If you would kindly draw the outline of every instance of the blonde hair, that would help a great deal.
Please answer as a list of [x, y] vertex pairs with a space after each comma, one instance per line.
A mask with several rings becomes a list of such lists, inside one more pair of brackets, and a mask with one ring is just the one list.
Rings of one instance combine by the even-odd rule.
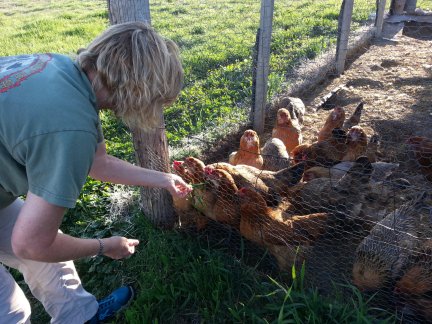
[[93, 70], [97, 73], [93, 80], [93, 85], [95, 92], [105, 86], [109, 94], [108, 102], [112, 104], [112, 108], [116, 116], [122, 119], [125, 124], [132, 128], [136, 127], [147, 129], [161, 126], [162, 121], [158, 112], [163, 107], [174, 102], [181, 90], [183, 79], [183, 71], [180, 60], [178, 47], [174, 42], [159, 35], [153, 28], [142, 22], [130, 22], [111, 26], [89, 44], [87, 48], [79, 52], [77, 62], [84, 71]]

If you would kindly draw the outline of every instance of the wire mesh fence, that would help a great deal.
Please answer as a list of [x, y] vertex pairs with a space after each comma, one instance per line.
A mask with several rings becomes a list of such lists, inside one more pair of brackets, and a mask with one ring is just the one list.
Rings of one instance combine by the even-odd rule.
[[[242, 260], [267, 272], [290, 272], [293, 266], [299, 268], [304, 264], [307, 286], [318, 288], [322, 294], [351, 294], [353, 286], [365, 296], [373, 296], [372, 305], [396, 314], [396, 318], [408, 323], [429, 322], [432, 314], [431, 284], [432, 174], [432, 118], [431, 93], [432, 75], [430, 55], [431, 23], [427, 18], [401, 19], [387, 18], [381, 39], [372, 40], [376, 5], [375, 1], [364, 2], [354, 7], [345, 72], [341, 75], [334, 69], [340, 4], [321, 0], [319, 9], [306, 1], [275, 2], [268, 87], [268, 99], [264, 131], [259, 134], [251, 129], [250, 118], [253, 88], [253, 51], [256, 41], [255, 33], [259, 22], [257, 3], [246, 2], [246, 9], [233, 9], [237, 2], [219, 3], [216, 12], [222, 15], [222, 11], [241, 12], [231, 24], [222, 44], [231, 44], [224, 51], [226, 66], [212, 65], [210, 51], [215, 55], [223, 55], [217, 46], [201, 47], [202, 58], [198, 60], [203, 70], [186, 66], [186, 71], [198, 77], [187, 79], [186, 90], [203, 86], [198, 95], [179, 100], [190, 108], [189, 113], [174, 107], [167, 115], [167, 130], [175, 130], [180, 120], [203, 118], [202, 129], [186, 130], [193, 135], [172, 143], [172, 170], [193, 185], [194, 191], [188, 198], [174, 201], [180, 228], [195, 231], [207, 237], [214, 248], [223, 247]], [[233, 54], [240, 37], [246, 49], [246, 56]], [[197, 34], [208, 36], [211, 23], [208, 17]], [[187, 38], [176, 39], [187, 53]], [[300, 9], [310, 13], [301, 16]], [[208, 83], [206, 77], [210, 77], [215, 83]]]

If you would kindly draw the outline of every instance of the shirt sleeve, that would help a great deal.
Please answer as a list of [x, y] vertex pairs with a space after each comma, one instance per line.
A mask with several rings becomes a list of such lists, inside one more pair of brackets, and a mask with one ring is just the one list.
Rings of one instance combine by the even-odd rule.
[[20, 143], [15, 150], [16, 155], [24, 162], [28, 179], [29, 191], [50, 203], [67, 208], [71, 208], [75, 207], [76, 201], [85, 182], [93, 161], [97, 146], [97, 136], [92, 133], [84, 131], [63, 131], [35, 136]]

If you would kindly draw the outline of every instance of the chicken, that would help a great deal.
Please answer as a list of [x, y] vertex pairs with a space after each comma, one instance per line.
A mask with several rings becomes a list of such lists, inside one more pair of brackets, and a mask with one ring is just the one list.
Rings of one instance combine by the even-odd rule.
[[314, 179], [321, 178], [328, 178], [332, 180], [338, 181], [346, 172], [347, 171], [340, 171], [337, 169], [333, 169], [333, 166], [332, 168], [319, 166], [315, 166], [305, 170], [302, 180], [304, 182], [308, 182]]
[[284, 197], [287, 195], [289, 188], [299, 183], [303, 175], [304, 169], [304, 164], [302, 163], [297, 164], [297, 165], [274, 172], [265, 170], [259, 171], [255, 169], [250, 169], [249, 172], [262, 181], [268, 188], [268, 195], [273, 196], [273, 200], [276, 196]]
[[311, 144], [304, 143], [306, 144], [297, 145], [289, 154], [295, 164], [299, 163], [300, 162], [309, 162], [308, 154], [311, 155], [310, 152], [312, 152], [311, 148], [310, 150]]
[[218, 169], [222, 169], [230, 173], [238, 187], [251, 187], [253, 188], [263, 195], [266, 201], [270, 206], [274, 206], [280, 202], [282, 197], [286, 196], [289, 188], [301, 181], [304, 169], [304, 164], [300, 163], [294, 166], [277, 171], [260, 170], [250, 166], [242, 165], [233, 166], [225, 163], [214, 163], [210, 165]]
[[353, 276], [353, 282], [360, 290], [365, 291], [376, 290], [382, 288], [391, 288], [394, 284], [394, 280], [401, 275], [401, 271], [407, 265], [410, 254], [419, 245], [418, 234], [424, 232], [425, 224], [429, 225], [430, 209], [427, 192], [422, 192], [416, 197], [393, 212], [389, 213], [385, 218], [374, 226], [367, 237], [366, 236], [357, 248], [352, 274]]
[[192, 183], [194, 188], [192, 194], [192, 205], [199, 211], [207, 217], [213, 219], [213, 207], [216, 201], [216, 196], [215, 189], [210, 182], [206, 181], [204, 169], [205, 169], [205, 165], [203, 161], [193, 157], [187, 157], [184, 161], [184, 165], [187, 171], [191, 178]]
[[346, 142], [346, 153], [342, 159], [342, 161], [355, 161], [357, 158], [366, 154], [367, 144], [368, 144], [367, 140], [367, 136], [363, 129], [359, 126], [354, 126], [348, 130]]
[[204, 171], [205, 167], [205, 163], [199, 159], [191, 156], [186, 158], [185, 159], [183, 163], [183, 167], [186, 171], [183, 172], [186, 173], [188, 178], [189, 178], [191, 183], [196, 185], [199, 184], [204, 184], [205, 182], [205, 173]]
[[362, 101], [356, 108], [351, 116], [347, 119], [345, 121], [343, 124], [342, 128], [347, 129], [349, 129], [359, 124], [361, 117], [362, 112], [364, 105], [364, 104]]
[[311, 254], [313, 250], [314, 246], [308, 246], [280, 245], [268, 245], [267, 248], [270, 254], [274, 256], [277, 262], [279, 269], [283, 271], [292, 272], [293, 266], [297, 269], [301, 268], [305, 261]]
[[[187, 211], [192, 209], [191, 195], [187, 195], [189, 196], [182, 198], [174, 196], [173, 197], [173, 203], [176, 210], [181, 211]], [[184, 161], [173, 161], [172, 168], [176, 174], [183, 178], [183, 180], [187, 182], [188, 183], [192, 183], [192, 180], [185, 167], [184, 166]]]
[[[381, 162], [376, 162], [371, 164], [372, 168], [372, 172], [368, 183], [361, 185], [363, 189], [358, 198], [358, 204], [355, 204], [356, 208], [355, 212], [350, 214], [355, 220], [355, 224], [360, 225], [365, 230], [370, 230], [377, 222], [382, 220], [389, 212], [393, 211], [405, 202], [409, 196], [413, 194], [414, 190], [408, 180], [401, 178], [389, 178], [398, 168], [400, 164]], [[344, 161], [331, 168], [319, 167], [313, 167], [305, 171], [303, 177], [303, 181], [307, 182], [319, 178], [328, 179], [329, 184], [336, 184], [356, 162], [345, 162]], [[354, 195], [352, 198], [357, 199]]]
[[[193, 206], [193, 192], [187, 196], [183, 198], [173, 196], [173, 203], [174, 207], [179, 219], [179, 223], [180, 227], [187, 227], [191, 225], [195, 225], [198, 230], [203, 229], [207, 224], [207, 219], [198, 212]], [[187, 183], [193, 183], [193, 178], [184, 165], [184, 161], [173, 161], [172, 167], [175, 173], [182, 177]]]
[[367, 145], [366, 151], [366, 155], [371, 163], [376, 162], [379, 156], [380, 158], [381, 154], [379, 151], [380, 138], [379, 137], [377, 134], [375, 134], [371, 136]]
[[216, 199], [210, 214], [213, 219], [221, 223], [226, 224], [238, 229], [240, 224], [240, 213], [236, 193], [238, 189], [231, 175], [227, 171], [215, 168], [211, 166], [205, 166], [205, 175], [208, 180], [212, 182], [215, 188]]
[[297, 146], [302, 144], [302, 136], [301, 129], [296, 119], [292, 119], [288, 110], [284, 108], [280, 108], [277, 113], [277, 117], [275, 125], [272, 131], [272, 138], [279, 138], [284, 143], [287, 150], [289, 152]]
[[344, 213], [355, 214], [359, 212], [364, 197], [369, 187], [369, 182], [372, 172], [372, 168], [371, 164], [366, 157], [360, 157], [339, 181], [331, 181], [327, 178], [317, 178], [307, 182], [302, 182], [289, 188], [287, 196], [292, 205], [292, 212], [303, 214], [331, 211], [339, 213]]
[[275, 197], [271, 196], [269, 187], [256, 175], [264, 171], [247, 165], [240, 165], [234, 166], [228, 163], [222, 162], [217, 162], [207, 165], [210, 167], [223, 170], [229, 173], [233, 178], [237, 187], [250, 186], [254, 188], [260, 192], [264, 196], [265, 196], [269, 203], [273, 200], [276, 204], [277, 202], [273, 199], [277, 199]]
[[334, 128], [342, 128], [345, 120], [345, 112], [343, 108], [341, 107], [335, 107], [332, 111], [328, 116], [323, 126], [319, 132], [318, 135], [318, 141], [322, 141], [326, 140], [330, 137], [332, 136], [332, 132]]
[[303, 160], [306, 164], [305, 169], [318, 165], [321, 166], [331, 166], [341, 161], [346, 154], [347, 150], [346, 137], [345, 131], [339, 128], [333, 128], [331, 135], [328, 139], [310, 144], [303, 144], [298, 146], [291, 151], [290, 155], [295, 164]]
[[290, 166], [290, 162], [289, 155], [284, 144], [280, 139], [276, 138], [270, 138], [265, 144], [261, 150], [261, 153], [264, 161], [262, 169], [272, 171], [278, 171], [282, 169], [286, 168]]
[[172, 164], [172, 168], [176, 174], [180, 176], [185, 182], [189, 183], [193, 183], [193, 178], [191, 174], [187, 169], [185, 166], [184, 161], [180, 161], [174, 160]]
[[415, 190], [413, 190], [411, 185], [408, 180], [401, 178], [389, 181], [375, 182], [371, 182], [369, 188], [364, 196], [363, 202], [357, 216], [359, 221], [358, 222], [364, 231], [370, 231], [376, 224], [384, 219], [389, 213], [393, 212], [415, 196]]
[[428, 320], [432, 319], [432, 297], [430, 294], [432, 290], [432, 239], [427, 239], [420, 244], [419, 251], [412, 255], [403, 275], [396, 281], [394, 292], [398, 300], [398, 304], [403, 305], [402, 312], [407, 306], [414, 314], [418, 314], [422, 316], [421, 322], [425, 322]]
[[249, 130], [245, 131], [240, 140], [239, 150], [231, 153], [229, 157], [229, 163], [233, 165], [243, 164], [252, 166], [262, 170], [263, 164], [263, 158], [260, 152], [260, 143], [258, 135], [254, 130]]
[[269, 250], [275, 252], [282, 249], [275, 249], [274, 245], [287, 247], [298, 246], [305, 246], [313, 245], [318, 238], [326, 231], [326, 226], [330, 213], [321, 213], [299, 216], [294, 216], [287, 214], [280, 208], [271, 208], [267, 206], [263, 197], [256, 191], [251, 188], [247, 188], [243, 187], [238, 190], [237, 194], [240, 198], [240, 232], [243, 237], [262, 246], [269, 247]]
[[427, 180], [432, 181], [432, 140], [424, 137], [416, 136], [411, 136], [406, 142], [412, 152], [413, 152], [422, 172], [425, 176]]
[[326, 232], [327, 222], [330, 214], [326, 213], [319, 213], [301, 216], [293, 216], [286, 213], [281, 208], [271, 208], [267, 206], [262, 196], [257, 192], [250, 188], [242, 188], [236, 193], [240, 198], [240, 232], [242, 236], [249, 240], [267, 248], [276, 259], [281, 270], [289, 270], [296, 260], [301, 262], [306, 256], [308, 250], [322, 234]]

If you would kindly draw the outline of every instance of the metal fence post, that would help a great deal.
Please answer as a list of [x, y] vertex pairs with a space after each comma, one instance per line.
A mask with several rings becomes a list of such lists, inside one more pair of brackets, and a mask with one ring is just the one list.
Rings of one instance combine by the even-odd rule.
[[343, 0], [339, 17], [338, 34], [336, 54], [336, 70], [337, 74], [343, 73], [345, 65], [346, 58], [348, 50], [348, 42], [353, 9], [353, 5], [354, 1], [352, 0]]
[[253, 111], [253, 126], [254, 130], [261, 134], [264, 130], [265, 110], [266, 103], [267, 87], [269, 70], [270, 50], [274, 4], [274, 0], [261, 0], [261, 7], [260, 26], [259, 35], [258, 56], [257, 60], [255, 90], [255, 97]]
[[386, 0], [379, 0], [377, 4], [377, 11], [375, 23], [376, 30], [375, 33], [375, 37], [380, 37], [382, 32], [383, 27], [384, 15]]

